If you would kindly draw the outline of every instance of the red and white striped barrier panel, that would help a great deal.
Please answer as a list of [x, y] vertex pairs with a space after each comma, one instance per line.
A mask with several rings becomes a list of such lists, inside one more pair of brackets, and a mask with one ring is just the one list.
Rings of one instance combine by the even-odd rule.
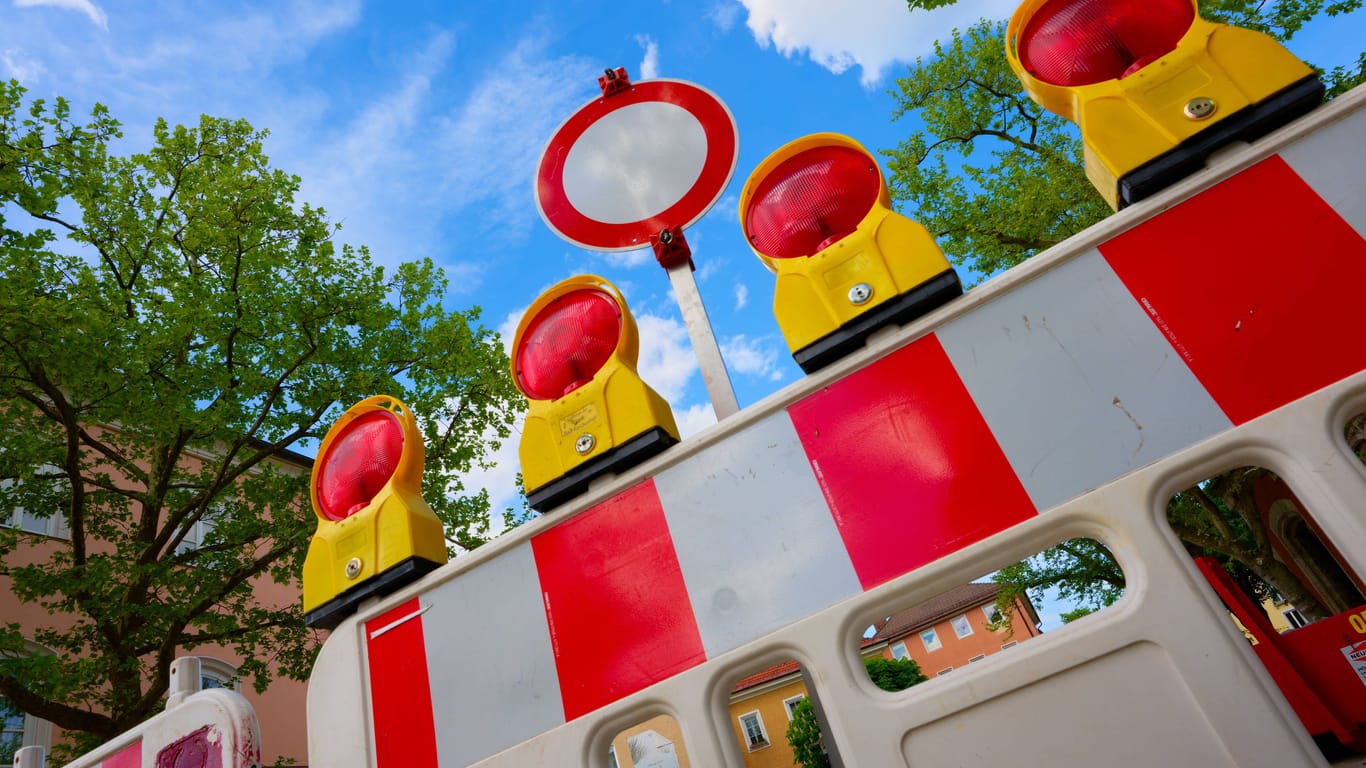
[[[861, 352], [798, 383], [606, 486], [373, 606], [339, 627], [326, 644], [310, 683], [310, 755], [319, 766], [462, 766], [476, 763], [781, 631], [811, 616], [1031, 520], [1130, 473], [1366, 370], [1366, 342], [1359, 337], [1363, 287], [1366, 283], [1366, 91], [1357, 91], [1149, 201], [1145, 201]], [[573, 764], [580, 755], [537, 754], [540, 764]]]

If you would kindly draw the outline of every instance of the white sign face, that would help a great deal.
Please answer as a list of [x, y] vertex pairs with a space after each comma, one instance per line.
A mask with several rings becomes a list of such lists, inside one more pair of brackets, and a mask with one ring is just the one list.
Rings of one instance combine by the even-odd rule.
[[537, 168], [535, 196], [537, 208], [547, 225], [561, 238], [580, 247], [600, 251], [626, 251], [648, 246], [651, 238], [666, 229], [689, 227], [708, 211], [725, 191], [738, 158], [738, 135], [733, 116], [713, 92], [684, 81], [659, 79], [636, 82], [626, 90], [590, 101], [568, 118], [549, 140]]
[[627, 224], [656, 216], [676, 204], [693, 186], [702, 172], [707, 150], [706, 133], [694, 114], [674, 104], [656, 101], [633, 104], [609, 113], [590, 126], [576, 141], [566, 157], [563, 170], [564, 193], [572, 206], [585, 216], [609, 224]]

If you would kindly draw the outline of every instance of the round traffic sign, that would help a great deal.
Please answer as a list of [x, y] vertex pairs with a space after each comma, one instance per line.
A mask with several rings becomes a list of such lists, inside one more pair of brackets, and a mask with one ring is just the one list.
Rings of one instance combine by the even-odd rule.
[[590, 251], [625, 251], [647, 246], [651, 235], [671, 227], [688, 227], [702, 217], [721, 196], [733, 173], [738, 157], [738, 134], [733, 116], [716, 95], [703, 87], [684, 81], [661, 79], [633, 83], [630, 89], [589, 102], [572, 115], [552, 136], [540, 160], [536, 181], [536, 203], [543, 220], [560, 237]]

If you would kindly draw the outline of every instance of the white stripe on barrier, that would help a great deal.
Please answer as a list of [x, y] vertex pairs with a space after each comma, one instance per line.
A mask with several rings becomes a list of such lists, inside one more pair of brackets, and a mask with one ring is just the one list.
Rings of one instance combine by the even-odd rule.
[[1091, 250], [996, 299], [974, 312], [952, 320], [937, 331], [952, 362], [1036, 507], [1043, 511], [1232, 425], [1096, 250]]
[[706, 653], [711, 658], [862, 591], [787, 412], [777, 412], [658, 474], [655, 479]]

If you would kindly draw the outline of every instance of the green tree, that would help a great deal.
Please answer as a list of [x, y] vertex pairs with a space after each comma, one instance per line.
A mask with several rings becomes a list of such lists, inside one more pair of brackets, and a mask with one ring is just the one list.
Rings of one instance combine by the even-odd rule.
[[[917, 60], [890, 91], [896, 103], [892, 119], [915, 115], [924, 125], [893, 149], [883, 151], [890, 173], [889, 184], [893, 198], [931, 231], [951, 260], [985, 276], [996, 274], [1065, 239], [1111, 213], [1084, 175], [1080, 137], [1073, 124], [1044, 110], [1028, 98], [1004, 56], [1005, 23], [983, 20], [935, 45], [934, 54]], [[1310, 614], [1319, 610], [1312, 597], [1273, 557], [1246, 489], [1246, 476], [1220, 476], [1176, 496], [1168, 513], [1175, 531], [1196, 551], [1216, 554], [1232, 569], [1243, 569], [1288, 597], [1301, 595]], [[1106, 548], [1094, 542], [1073, 540], [1002, 570], [995, 578], [1003, 585], [998, 604], [1006, 626], [1013, 614], [1006, 609], [1021, 592], [1054, 585], [1077, 605], [1066, 617], [1075, 618], [1112, 602], [1123, 592], [1124, 575]], [[1361, 8], [1362, 0], [1214, 0], [1202, 4], [1201, 13], [1207, 18], [1263, 31], [1285, 41], [1318, 16], [1332, 17]], [[1366, 80], [1365, 53], [1353, 64], [1324, 74], [1330, 98]], [[908, 8], [927, 10], [953, 4], [957, 0], [907, 0]]]
[[1093, 539], [1075, 538], [1061, 543], [1033, 557], [1010, 565], [993, 574], [992, 580], [1000, 586], [995, 603], [999, 618], [995, 624], [1013, 634], [1014, 608], [1019, 598], [1049, 588], [1056, 590], [1059, 599], [1073, 605], [1074, 609], [1063, 615], [1064, 623], [1111, 604], [1121, 596], [1125, 587], [1125, 575], [1111, 552], [1103, 545]]
[[793, 751], [796, 764], [802, 768], [829, 768], [831, 763], [823, 745], [823, 739], [813, 706], [809, 698], [804, 698], [794, 709], [786, 734], [787, 740]]
[[368, 250], [339, 244], [324, 211], [294, 199], [300, 179], [272, 167], [262, 148], [266, 134], [243, 121], [203, 117], [196, 128], [156, 123], [150, 150], [121, 157], [113, 149], [121, 127], [101, 106], [81, 125], [64, 100], [25, 102], [25, 89], [13, 81], [0, 86], [0, 424], [0, 519], [20, 510], [41, 517], [60, 516], [70, 539], [39, 540], [12, 528], [0, 528], [0, 573], [20, 599], [74, 620], [71, 629], [40, 628], [28, 638], [56, 653], [26, 655], [24, 632], [14, 622], [0, 626], [0, 697], [80, 735], [78, 749], [124, 731], [159, 710], [173, 656], [213, 642], [248, 659], [239, 671], [260, 690], [278, 673], [300, 680], [307, 674], [318, 639], [303, 627], [299, 606], [264, 606], [253, 599], [253, 583], [294, 583], [313, 524], [306, 470], [290, 469], [289, 452], [313, 447], [343, 408], [372, 393], [399, 396], [418, 414], [427, 445], [425, 495], [445, 524], [449, 541], [471, 549], [488, 536], [489, 509], [485, 491], [462, 488], [456, 475], [488, 460], [484, 435], [507, 436], [517, 397], [506, 375], [506, 359], [496, 336], [477, 325], [478, 310], [444, 310], [445, 276], [427, 259], [386, 270], [372, 263]]
[[880, 689], [891, 692], [900, 691], [927, 680], [917, 662], [911, 658], [899, 659], [890, 659], [880, 656], [864, 658], [865, 668], [872, 682]]
[[[786, 733], [787, 740], [793, 751], [797, 764], [803, 768], [829, 768], [831, 763], [825, 749], [814, 707], [809, 698], [804, 698], [795, 708]], [[864, 658], [864, 665], [871, 680], [881, 689], [891, 692], [903, 690], [926, 680], [917, 662], [912, 659], [890, 659], [880, 656]]]

